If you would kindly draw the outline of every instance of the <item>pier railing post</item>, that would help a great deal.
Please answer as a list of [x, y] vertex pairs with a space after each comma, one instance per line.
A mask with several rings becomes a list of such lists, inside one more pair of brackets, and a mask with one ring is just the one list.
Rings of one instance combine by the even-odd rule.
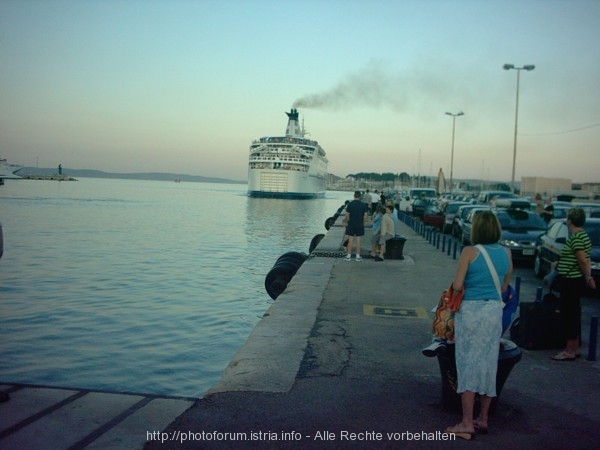
[[596, 361], [597, 338], [598, 332], [598, 316], [594, 314], [591, 318], [590, 328], [589, 343], [588, 354], [587, 361]]

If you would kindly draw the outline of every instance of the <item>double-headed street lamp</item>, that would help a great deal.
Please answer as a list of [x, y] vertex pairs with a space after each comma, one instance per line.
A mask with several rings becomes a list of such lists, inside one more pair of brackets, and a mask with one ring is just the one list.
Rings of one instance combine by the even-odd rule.
[[450, 174], [450, 192], [452, 192], [453, 182], [453, 169], [454, 149], [455, 127], [455, 121], [456, 117], [464, 115], [464, 112], [461, 111], [455, 114], [448, 112], [444, 113], [447, 115], [452, 116], [453, 120], [452, 137], [451, 153]]
[[517, 141], [518, 118], [519, 96], [519, 91], [520, 71], [525, 70], [530, 71], [535, 69], [535, 65], [525, 65], [521, 67], [516, 67], [512, 64], [504, 64], [503, 67], [504, 70], [516, 70], [517, 72], [516, 104], [515, 120], [514, 135], [513, 156], [513, 160], [511, 182], [511, 186], [514, 193], [515, 189], [515, 169], [516, 163]]

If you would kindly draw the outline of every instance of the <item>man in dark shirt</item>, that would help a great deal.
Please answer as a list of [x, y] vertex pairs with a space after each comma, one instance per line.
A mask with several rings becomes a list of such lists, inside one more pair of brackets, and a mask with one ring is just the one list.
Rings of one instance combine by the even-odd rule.
[[547, 224], [552, 220], [554, 213], [554, 208], [552, 204], [552, 200], [551, 197], [547, 197], [545, 206], [541, 212], [540, 214], [541, 216]]
[[355, 191], [354, 195], [354, 199], [347, 204], [345, 218], [347, 224], [346, 227], [346, 235], [348, 236], [347, 253], [345, 259], [350, 262], [352, 255], [353, 240], [356, 240], [356, 261], [361, 261], [362, 257], [360, 256], [361, 244], [361, 238], [364, 234], [364, 223], [368, 215], [368, 205], [360, 200], [361, 196], [360, 191]]

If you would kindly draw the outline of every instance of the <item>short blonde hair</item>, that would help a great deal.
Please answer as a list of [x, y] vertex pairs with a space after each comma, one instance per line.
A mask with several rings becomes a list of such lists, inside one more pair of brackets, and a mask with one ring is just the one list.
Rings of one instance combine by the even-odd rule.
[[500, 239], [502, 230], [500, 223], [496, 215], [491, 211], [483, 211], [475, 216], [471, 232], [471, 240], [473, 245], [482, 244], [488, 244], [497, 243]]

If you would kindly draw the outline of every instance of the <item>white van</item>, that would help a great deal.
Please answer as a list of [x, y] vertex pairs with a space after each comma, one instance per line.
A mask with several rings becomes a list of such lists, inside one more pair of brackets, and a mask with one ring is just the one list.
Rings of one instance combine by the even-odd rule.
[[478, 203], [480, 204], [489, 205], [493, 198], [497, 199], [495, 200], [502, 199], [511, 199], [516, 198], [516, 195], [510, 192], [506, 191], [481, 191], [478, 197]]
[[412, 209], [411, 204], [414, 199], [424, 198], [428, 200], [436, 200], [437, 198], [436, 190], [432, 188], [410, 188], [407, 190], [402, 191], [401, 196], [399, 202], [398, 210], [410, 213]]

